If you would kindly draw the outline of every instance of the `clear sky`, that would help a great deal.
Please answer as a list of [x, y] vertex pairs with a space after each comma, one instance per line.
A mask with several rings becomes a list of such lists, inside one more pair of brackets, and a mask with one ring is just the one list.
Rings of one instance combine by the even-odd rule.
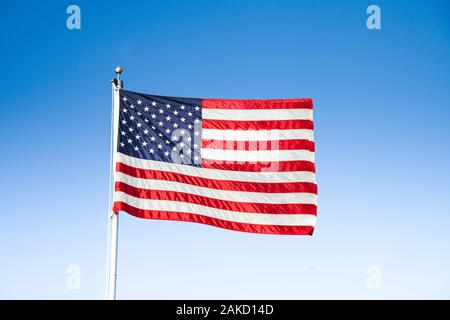
[[[104, 298], [107, 227], [111, 91], [109, 83], [116, 65], [122, 64], [125, 89], [160, 95], [229, 98], [278, 98], [313, 97], [314, 103], [317, 173], [319, 192], [319, 217], [314, 237], [270, 236], [234, 232], [197, 224], [144, 220], [121, 214], [117, 298], [211, 298], [389, 298], [450, 298], [450, 18], [449, 1], [188, 1], [0, 1], [1, 74], [0, 79], [1, 140], [0, 175], [1, 214], [0, 231], [0, 298], [100, 299]], [[81, 7], [81, 30], [66, 29], [66, 9], [72, 3]], [[366, 28], [367, 6], [376, 3], [381, 9], [381, 31]], [[72, 281], [80, 270], [79, 287]]]

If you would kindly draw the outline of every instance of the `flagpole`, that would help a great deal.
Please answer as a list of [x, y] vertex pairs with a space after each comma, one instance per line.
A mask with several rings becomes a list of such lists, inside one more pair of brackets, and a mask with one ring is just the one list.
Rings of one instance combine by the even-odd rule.
[[119, 78], [122, 72], [122, 68], [119, 65], [115, 70], [117, 77], [112, 80], [113, 103], [112, 110], [111, 137], [111, 141], [112, 147], [111, 152], [110, 187], [110, 205], [108, 219], [109, 226], [108, 243], [108, 255], [107, 262], [108, 268], [107, 275], [106, 296], [107, 300], [116, 300], [117, 263], [119, 215], [113, 209], [114, 181], [114, 174], [116, 163], [116, 155], [117, 141], [118, 125], [120, 98], [120, 91], [123, 86], [123, 81]]

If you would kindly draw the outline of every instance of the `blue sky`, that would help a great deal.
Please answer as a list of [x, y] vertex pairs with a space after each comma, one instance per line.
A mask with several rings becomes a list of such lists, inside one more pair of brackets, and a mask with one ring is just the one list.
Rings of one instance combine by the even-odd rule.
[[[124, 67], [123, 77], [126, 89], [161, 95], [232, 98], [276, 98], [313, 97], [314, 103], [317, 173], [319, 189], [319, 218], [314, 237], [266, 236], [233, 232], [196, 224], [142, 220], [122, 214], [120, 224], [118, 298], [177, 298], [181, 299], [214, 298], [327, 298], [450, 298], [450, 167], [450, 87], [450, 4], [444, 1], [108, 1], [46, 1], [42, 2], [14, 1], [0, 3], [1, 123], [0, 191], [2, 204], [0, 230], [0, 298], [100, 299], [104, 298], [107, 225], [111, 91], [109, 82], [116, 64]], [[382, 30], [366, 29], [366, 9], [371, 3], [381, 6]], [[76, 3], [81, 9], [81, 30], [66, 29], [66, 7]], [[80, 289], [67, 288], [69, 265], [80, 269]], [[368, 286], [370, 265], [380, 272], [379, 290]]]

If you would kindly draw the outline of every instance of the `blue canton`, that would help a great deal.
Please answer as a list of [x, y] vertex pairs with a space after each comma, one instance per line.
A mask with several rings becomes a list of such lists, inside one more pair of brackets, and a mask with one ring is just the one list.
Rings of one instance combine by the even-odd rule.
[[185, 164], [194, 166], [201, 167], [201, 123], [202, 119], [201, 106], [201, 99], [181, 98], [147, 95], [121, 90], [120, 95], [119, 129], [117, 151], [127, 155], [143, 159]]

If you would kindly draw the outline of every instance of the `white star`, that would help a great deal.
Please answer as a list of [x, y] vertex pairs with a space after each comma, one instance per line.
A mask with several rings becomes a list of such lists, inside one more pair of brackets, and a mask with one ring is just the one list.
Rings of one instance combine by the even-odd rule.
[[166, 151], [164, 154], [166, 155], [164, 156], [168, 156], [169, 154], [170, 153]]
[[140, 139], [140, 136], [138, 135], [135, 136], [136, 139]]
[[197, 106], [195, 106], [195, 110], [198, 111], [199, 111], [200, 108]]
[[192, 116], [192, 112], [188, 112], [188, 115], [191, 116]]
[[154, 100], [152, 103], [152, 106], [156, 106], [156, 102]]
[[131, 105], [130, 108], [133, 109], [136, 107], [133, 105]]
[[154, 130], [156, 130], [156, 127], [153, 125], [150, 127]]
[[145, 112], [146, 110], [146, 113], [149, 109], [147, 105], [144, 109]]
[[192, 125], [190, 123], [188, 126], [188, 129], [192, 129]]
[[163, 114], [162, 113], [164, 112], [163, 109], [159, 109], [159, 113]]
[[178, 135], [177, 137], [176, 135], [172, 137], [172, 140], [177, 141], [178, 139]]
[[178, 127], [178, 124], [177, 123], [173, 123], [173, 127], [176, 128]]
[[122, 120], [122, 124], [126, 124], [126, 120]]
[[188, 137], [188, 141], [191, 141], [193, 139], [190, 137]]
[[160, 149], [162, 148], [162, 144], [158, 144], [157, 146], [159, 150]]
[[180, 132], [181, 135], [184, 135], [185, 131], [182, 129]]
[[143, 143], [142, 141], [142, 145], [145, 147], [147, 144], [148, 143], [144, 141]]
[[125, 145], [122, 141], [120, 144], [121, 147], [124, 147]]
[[166, 104], [166, 108], [169, 109], [171, 108], [171, 105], [170, 104]]
[[163, 134], [162, 133], [158, 133], [158, 136], [163, 137]]
[[151, 115], [152, 119], [155, 119], [157, 117], [155, 116], [157, 115], [153, 114]]
[[181, 122], [185, 122], [186, 119], [183, 117], [179, 120], [181, 120]]
[[194, 144], [194, 149], [197, 149], [198, 147], [198, 145], [196, 144]]
[[131, 132], [133, 132], [134, 129], [130, 127], [129, 130]]
[[187, 152], [189, 154], [193, 153], [192, 152], [190, 148]]
[[185, 108], [184, 104], [183, 106], [182, 104], [180, 107], [181, 110], [184, 110]]
[[125, 136], [126, 132], [125, 134], [125, 131], [121, 131], [121, 135]]
[[199, 135], [199, 132], [197, 131], [196, 130], [194, 134], [197, 136]]
[[169, 117], [168, 115], [166, 118], [167, 121], [170, 121], [171, 119], [170, 115]]
[[150, 153], [154, 153], [154, 149], [150, 149], [149, 151]]
[[122, 111], [125, 113], [127, 112], [127, 109], [124, 108]]
[[142, 126], [142, 124], [141, 123], [137, 123], [137, 126], [138, 128]]
[[140, 116], [143, 114], [140, 112], [138, 112], [137, 115]]
[[166, 129], [165, 131], [166, 133], [170, 133], [170, 129]]
[[161, 121], [157, 124], [159, 124], [159, 126], [163, 126], [163, 122]]
[[184, 147], [185, 143], [184, 145], [184, 142], [181, 142], [180, 145], [182, 147]]
[[139, 105], [143, 102], [140, 100], [138, 100], [137, 103]]
[[134, 120], [136, 118], [134, 116], [130, 116], [130, 120]]
[[178, 111], [176, 109], [173, 113], [175, 114], [173, 115], [177, 115], [178, 113]]
[[127, 98], [125, 97], [123, 97], [123, 101], [127, 101]]
[[144, 120], [147, 124], [149, 121], [148, 119], [144, 119]]
[[135, 148], [134, 146], [134, 150], [137, 151], [140, 149], [136, 146]]
[[170, 141], [169, 140], [165, 140], [166, 145], [167, 144], [170, 144]]
[[201, 121], [197, 118], [195, 121], [195, 123], [199, 123]]
[[150, 139], [152, 140], [150, 141], [155, 141], [156, 139], [156, 138], [152, 136]]
[[145, 132], [143, 133], [147, 135], [148, 134], [148, 130], [146, 128], [143, 132]]
[[126, 141], [130, 144], [133, 142], [131, 141], [133, 140], [129, 139]]
[[183, 158], [184, 158], [184, 154], [180, 154], [180, 157]]

